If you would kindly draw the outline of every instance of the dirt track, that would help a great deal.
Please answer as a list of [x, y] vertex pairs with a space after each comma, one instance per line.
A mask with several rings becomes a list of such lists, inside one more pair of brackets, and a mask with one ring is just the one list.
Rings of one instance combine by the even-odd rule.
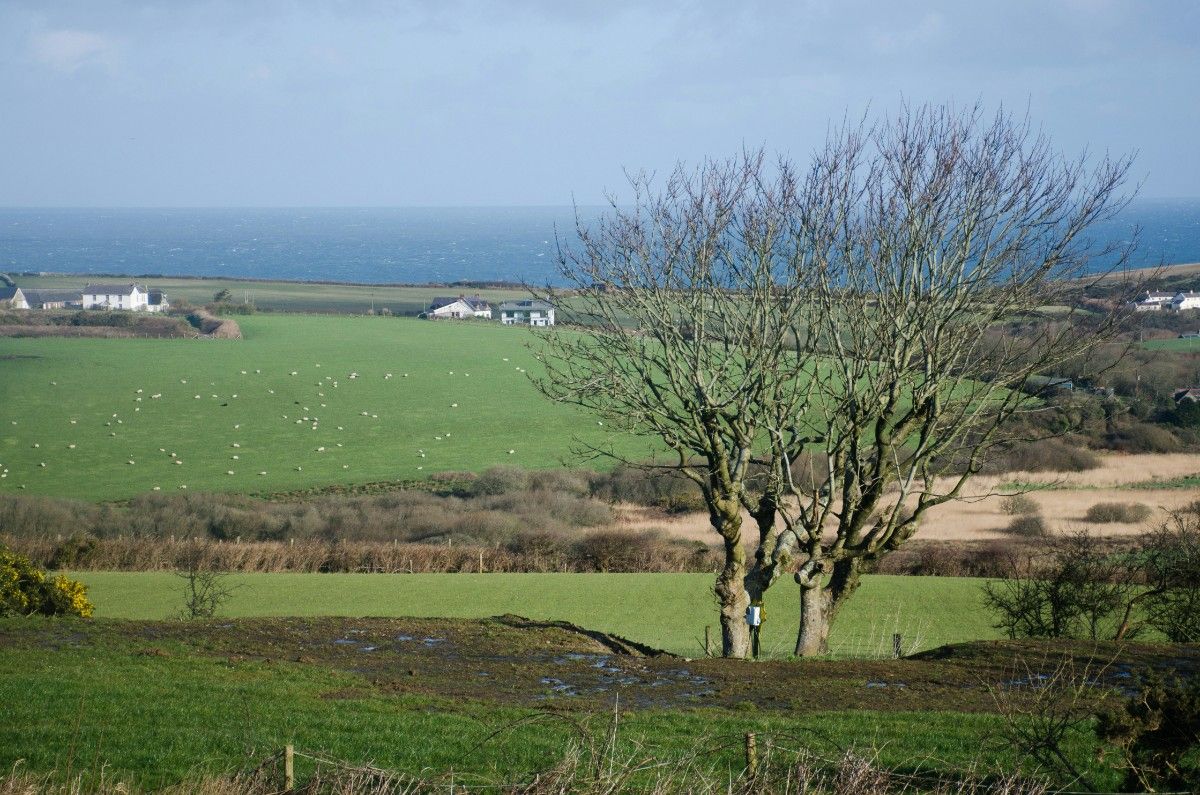
[[[1000, 487], [1016, 482], [1047, 485], [1051, 488], [1031, 492], [1027, 495], [1039, 504], [1043, 516], [1053, 531], [1061, 532], [1085, 525], [1082, 518], [1089, 507], [1099, 502], [1135, 502], [1145, 504], [1155, 512], [1145, 523], [1086, 525], [1091, 531], [1104, 535], [1123, 535], [1139, 533], [1157, 522], [1165, 512], [1200, 499], [1200, 488], [1129, 488], [1133, 485], [1200, 474], [1200, 454], [1160, 454], [1156, 455], [1107, 455], [1100, 468], [1082, 473], [1010, 473], [1000, 476], [981, 476], [969, 486], [967, 500], [947, 504], [931, 510], [916, 537], [928, 540], [982, 540], [1007, 537], [1003, 529], [1013, 518], [1000, 510], [1003, 497]], [[671, 516], [655, 510], [631, 506], [619, 506], [618, 523], [623, 529], [642, 530], [655, 528], [677, 537], [712, 543], [715, 537], [704, 513]]]

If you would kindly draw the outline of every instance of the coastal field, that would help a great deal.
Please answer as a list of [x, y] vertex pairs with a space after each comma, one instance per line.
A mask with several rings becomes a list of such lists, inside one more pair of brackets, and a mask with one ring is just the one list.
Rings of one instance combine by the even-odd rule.
[[240, 341], [128, 339], [0, 339], [0, 491], [111, 501], [158, 489], [269, 493], [336, 484], [419, 479], [443, 470], [480, 470], [498, 463], [540, 468], [580, 462], [571, 452], [575, 443], [614, 444], [636, 458], [649, 454], [644, 442], [610, 433], [593, 418], [541, 398], [529, 380], [538, 370], [535, 333], [494, 323], [444, 323], [385, 317], [258, 315], [239, 319], [245, 338]]
[[147, 287], [164, 290], [172, 301], [179, 303], [181, 299], [197, 305], [211, 301], [217, 292], [228, 290], [234, 303], [250, 302], [261, 310], [303, 313], [366, 314], [373, 309], [377, 312], [385, 309], [394, 314], [413, 316], [426, 310], [433, 297], [478, 293], [495, 304], [501, 301], [530, 297], [530, 292], [517, 288], [474, 288], [462, 286], [367, 285], [310, 283], [291, 281], [266, 281], [220, 278], [142, 277], [107, 277], [53, 274], [49, 275], [14, 277], [21, 287], [31, 289], [80, 289], [88, 282], [135, 282]]

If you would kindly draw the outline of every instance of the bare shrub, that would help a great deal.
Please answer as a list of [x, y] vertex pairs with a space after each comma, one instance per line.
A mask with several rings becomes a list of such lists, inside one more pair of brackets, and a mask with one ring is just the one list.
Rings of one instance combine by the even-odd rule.
[[202, 548], [194, 545], [187, 550], [182, 561], [184, 565], [175, 573], [183, 582], [183, 603], [179, 616], [186, 620], [212, 618], [232, 596], [235, 587], [228, 583], [228, 574], [214, 569], [210, 559]]
[[474, 481], [472, 491], [476, 495], [499, 495], [528, 489], [530, 481], [530, 475], [527, 471], [517, 467], [509, 466], [495, 466], [486, 470]]
[[1160, 426], [1142, 422], [1134, 422], [1113, 432], [1106, 437], [1106, 445], [1116, 451], [1132, 453], [1167, 453], [1179, 450], [1180, 444], [1177, 438], [1168, 430]]
[[1024, 494], [1017, 494], [1006, 497], [1001, 500], [1000, 507], [1003, 512], [1009, 515], [1018, 516], [1023, 516], [1036, 514], [1040, 512], [1040, 507], [1037, 502], [1030, 497]]
[[1089, 507], [1085, 515], [1085, 521], [1092, 523], [1134, 523], [1144, 521], [1153, 513], [1149, 507], [1141, 503], [1101, 502]]
[[1025, 515], [1014, 518], [1005, 528], [1005, 532], [1015, 536], [1030, 538], [1044, 538], [1049, 536], [1049, 530], [1043, 518], [1039, 515]]
[[1100, 458], [1092, 451], [1057, 438], [1051, 438], [1028, 442], [1019, 442], [1013, 444], [989, 462], [986, 471], [997, 473], [1014, 472], [1078, 472], [1094, 469], [1100, 466]]

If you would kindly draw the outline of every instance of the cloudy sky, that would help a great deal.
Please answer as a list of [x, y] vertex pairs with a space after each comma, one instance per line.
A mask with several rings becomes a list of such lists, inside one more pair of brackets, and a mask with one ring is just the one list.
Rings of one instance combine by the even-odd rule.
[[1200, 196], [1200, 2], [1113, 0], [841, 0], [645, 2], [552, 0], [272, 2], [162, 0], [158, 1], [0, 2], [0, 206], [227, 206], [510, 205], [592, 203], [622, 184], [622, 168], [664, 169], [673, 163], [760, 145], [804, 159], [822, 138], [831, 120], [889, 111], [905, 100], [1005, 105], [1030, 114], [1064, 150], [1140, 152], [1135, 171], [1149, 197]]

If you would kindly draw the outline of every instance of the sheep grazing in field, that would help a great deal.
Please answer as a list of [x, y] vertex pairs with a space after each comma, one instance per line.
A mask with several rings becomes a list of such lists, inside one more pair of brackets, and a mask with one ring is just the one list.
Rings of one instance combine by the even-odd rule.
[[75, 425], [73, 424], [77, 424], [77, 420], [73, 419], [69, 420], [69, 423]]
[[45, 468], [47, 466], [45, 462], [41, 462], [37, 465], [41, 468]]
[[236, 424], [232, 427], [235, 429], [240, 429], [240, 424]]
[[458, 406], [458, 404], [457, 403], [454, 403], [450, 404], [451, 409], [452, 408], [457, 408]]
[[76, 444], [73, 443], [68, 445], [68, 449], [74, 449], [76, 448]]
[[504, 356], [502, 360], [505, 362], [508, 362], [509, 360], [509, 358]]
[[245, 370], [241, 370], [240, 373], [242, 375], [246, 375], [247, 373], [247, 371]]
[[232, 443], [232, 445], [231, 446], [235, 448], [240, 448], [240, 444], [238, 443]]
[[227, 470], [226, 473], [227, 475], [231, 476], [235, 474], [236, 473], [232, 470]]
[[182, 384], [187, 384], [187, 380], [185, 379], [181, 379], [180, 382]]
[[402, 377], [406, 378], [408, 377], [408, 373], [403, 373]]
[[297, 466], [295, 467], [296, 471], [302, 471], [302, 467], [301, 466]]
[[186, 484], [182, 484], [177, 488], [186, 490], [188, 488]]
[[342, 465], [342, 467], [344, 470], [348, 470], [349, 469], [349, 465]]
[[272, 389], [268, 389], [268, 393], [271, 394], [275, 394], [274, 390]]
[[137, 394], [141, 394], [143, 393], [143, 389], [139, 388], [140, 389], [137, 389], [135, 393]]
[[157, 485], [156, 485], [152, 487], [153, 492], [154, 491], [160, 491], [161, 489], [161, 487]]
[[261, 471], [257, 473], [259, 474], [257, 475], [264, 476], [268, 473], [265, 471]]
[[135, 461], [131, 459], [127, 461], [128, 466], [129, 465], [135, 465]]
[[57, 382], [56, 381], [52, 381], [49, 383], [53, 386], [57, 386]]
[[110, 437], [115, 437], [118, 435], [114, 432], [110, 432]]
[[201, 395], [197, 394], [195, 396], [194, 394], [194, 399], [201, 399]]
[[298, 375], [298, 372], [296, 371], [291, 371], [289, 375], [294, 376]]
[[257, 374], [261, 374], [261, 369], [256, 369], [255, 372]]
[[316, 452], [325, 452], [325, 446], [321, 446], [316, 448]]
[[344, 430], [343, 426], [337, 426], [337, 430], [340, 431], [344, 431]]
[[516, 454], [514, 449], [510, 449], [506, 452], [510, 455]]
[[172, 462], [176, 465], [182, 465], [183, 461], [177, 458]]
[[240, 460], [240, 456], [235, 454], [231, 456], [232, 461], [233, 460]]
[[31, 446], [36, 449], [40, 447], [40, 445], [39, 443], [35, 443]]
[[152, 400], [153, 399], [160, 399], [162, 395], [160, 394], [162, 393], [156, 393], [151, 395]]

